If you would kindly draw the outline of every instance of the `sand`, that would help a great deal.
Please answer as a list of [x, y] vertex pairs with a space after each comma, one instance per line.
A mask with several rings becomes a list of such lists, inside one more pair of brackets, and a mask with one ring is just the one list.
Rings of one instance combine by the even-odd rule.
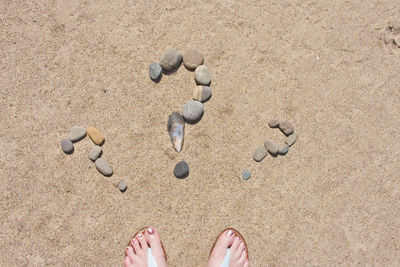
[[[192, 4], [181, 1], [4, 1], [0, 1], [0, 183], [1, 197], [0, 266], [119, 266], [122, 262], [125, 246], [131, 235], [141, 227], [152, 226], [160, 231], [170, 266], [204, 266], [215, 238], [224, 228], [233, 227], [242, 233], [248, 244], [251, 266], [347, 265], [397, 265], [400, 261], [400, 141], [400, 59], [400, 50], [392, 40], [399, 37], [390, 27], [399, 23], [399, 1], [198, 1]], [[158, 60], [171, 47], [179, 50], [196, 49], [202, 52], [212, 75], [213, 96], [205, 105], [205, 114], [199, 124], [187, 126], [183, 151], [179, 154], [173, 149], [166, 130], [167, 117], [191, 99], [195, 76], [182, 66], [176, 74], [165, 76], [157, 85], [148, 76], [148, 64]], [[73, 155], [63, 154], [60, 143], [74, 125], [93, 126], [101, 130], [106, 139], [102, 152], [114, 167], [114, 175], [108, 178], [101, 175], [87, 156], [93, 142], [88, 137], [76, 144]], [[259, 164], [252, 159], [253, 150], [269, 138], [284, 145], [284, 137], [278, 130], [269, 128], [267, 122], [273, 117], [290, 120], [300, 138], [285, 157], [268, 156]], [[172, 168], [181, 160], [187, 160], [191, 173], [186, 180], [175, 179]], [[251, 170], [252, 178], [241, 182], [241, 170]], [[120, 180], [126, 181], [128, 188], [124, 194], [116, 186]]]

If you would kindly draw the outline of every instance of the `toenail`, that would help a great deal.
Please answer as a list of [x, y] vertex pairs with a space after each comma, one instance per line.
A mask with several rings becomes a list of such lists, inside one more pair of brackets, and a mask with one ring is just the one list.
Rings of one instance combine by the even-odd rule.
[[138, 241], [134, 238], [133, 240], [132, 238], [132, 243], [134, 243]]
[[237, 236], [236, 235], [236, 240], [240, 240], [241, 239]]
[[129, 248], [131, 247], [127, 247], [126, 250], [129, 251]]
[[138, 237], [142, 237], [142, 234], [140, 233], [139, 232]]
[[228, 236], [232, 236], [233, 232], [232, 230], [229, 230], [227, 233]]
[[149, 228], [148, 231], [149, 234], [154, 234], [154, 230], [151, 228]]

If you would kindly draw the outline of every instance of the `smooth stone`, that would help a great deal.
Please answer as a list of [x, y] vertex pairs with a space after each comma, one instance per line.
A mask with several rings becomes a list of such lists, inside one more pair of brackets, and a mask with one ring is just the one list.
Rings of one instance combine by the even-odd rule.
[[195, 50], [189, 50], [185, 52], [183, 56], [183, 63], [186, 68], [190, 70], [195, 70], [198, 66], [203, 64], [204, 60], [204, 55], [201, 53]]
[[185, 123], [183, 117], [177, 112], [173, 112], [169, 117], [167, 125], [167, 129], [170, 137], [170, 139], [174, 147], [177, 152], [180, 152], [183, 146], [184, 138], [185, 127]]
[[103, 158], [98, 158], [95, 162], [96, 167], [99, 172], [106, 176], [111, 176], [113, 174], [113, 170], [111, 166], [107, 160]]
[[80, 126], [75, 126], [73, 127], [72, 127], [70, 132], [69, 135], [69, 139], [73, 142], [79, 141], [85, 137], [87, 133], [85, 128]]
[[188, 101], [183, 107], [183, 112], [182, 112], [184, 120], [189, 123], [193, 123], [197, 122], [202, 118], [204, 111], [204, 106], [201, 102], [197, 101]]
[[268, 123], [268, 124], [271, 128], [275, 128], [279, 126], [279, 120], [277, 119], [271, 119]]
[[289, 135], [293, 133], [294, 131], [294, 129], [291, 123], [286, 120], [282, 120], [284, 121], [280, 121], [279, 126], [280, 130], [286, 135]]
[[93, 161], [94, 161], [98, 158], [99, 158], [102, 152], [102, 148], [101, 147], [96, 145], [96, 146], [93, 147], [89, 152], [89, 158]]
[[176, 70], [180, 65], [182, 62], [182, 58], [183, 58], [181, 53], [175, 49], [172, 49], [168, 51], [161, 60], [160, 63], [161, 66], [164, 71], [168, 72]]
[[211, 82], [211, 76], [208, 67], [204, 65], [199, 65], [195, 70], [195, 79], [198, 84], [208, 86]]
[[74, 147], [72, 141], [69, 139], [63, 139], [61, 142], [61, 146], [63, 151], [67, 154], [69, 154], [73, 153], [74, 149]]
[[245, 170], [246, 171], [242, 171], [242, 178], [243, 180], [247, 180], [251, 177], [251, 173], [250, 172]]
[[272, 156], [276, 156], [277, 155], [279, 151], [279, 147], [276, 143], [269, 140], [268, 139], [265, 143], [265, 146], [268, 151]]
[[127, 188], [127, 186], [125, 182], [124, 181], [121, 181], [118, 183], [118, 187], [121, 192], [124, 192]]
[[286, 138], [286, 144], [290, 146], [292, 146], [296, 141], [298, 137], [298, 134], [296, 133], [294, 133], [290, 135]]
[[88, 127], [87, 129], [87, 133], [88, 135], [91, 139], [96, 145], [102, 145], [104, 143], [105, 139], [102, 133], [97, 129], [93, 127]]
[[195, 87], [193, 93], [193, 99], [201, 102], [205, 102], [211, 97], [212, 93], [211, 88], [207, 86], [200, 85]]
[[261, 147], [257, 147], [253, 154], [253, 159], [258, 162], [259, 162], [265, 158], [267, 156], [268, 152], [268, 150], [263, 146], [259, 146]]
[[177, 163], [174, 169], [174, 174], [177, 178], [182, 179], [187, 177], [189, 173], [189, 168], [188, 164], [184, 161], [179, 161], [181, 162]]
[[155, 62], [154, 62], [150, 64], [149, 69], [149, 74], [150, 78], [154, 81], [158, 81], [161, 77], [162, 73], [162, 68], [160, 64]]
[[279, 149], [279, 153], [280, 155], [284, 155], [288, 153], [289, 147], [289, 145], [285, 145], [287, 146], [282, 147]]

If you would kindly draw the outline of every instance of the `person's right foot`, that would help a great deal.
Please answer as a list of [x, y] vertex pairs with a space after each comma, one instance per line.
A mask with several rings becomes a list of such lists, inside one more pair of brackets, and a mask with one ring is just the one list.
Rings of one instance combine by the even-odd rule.
[[243, 239], [242, 241], [238, 234], [237, 236], [234, 230], [229, 229], [220, 234], [210, 255], [209, 260], [206, 267], [220, 267], [227, 253], [227, 249], [230, 248], [230, 258], [229, 267], [249, 267], [248, 257], [245, 244]]

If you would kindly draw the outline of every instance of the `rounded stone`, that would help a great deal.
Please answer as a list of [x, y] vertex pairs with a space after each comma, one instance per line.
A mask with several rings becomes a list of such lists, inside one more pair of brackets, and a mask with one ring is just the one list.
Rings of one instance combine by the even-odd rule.
[[88, 135], [91, 139], [96, 145], [102, 145], [104, 143], [105, 139], [102, 133], [97, 129], [91, 126], [87, 128], [87, 133]]
[[183, 63], [186, 68], [190, 70], [195, 70], [198, 66], [203, 64], [204, 60], [204, 58], [203, 54], [195, 50], [189, 50], [185, 52], [183, 56]]
[[150, 64], [149, 69], [149, 74], [150, 78], [154, 81], [158, 81], [161, 77], [162, 73], [162, 68], [160, 64], [155, 62], [154, 62]]
[[102, 158], [98, 158], [95, 162], [96, 167], [99, 172], [106, 176], [111, 176], [113, 174], [113, 170], [110, 164], [106, 159]]
[[211, 82], [211, 76], [208, 67], [204, 65], [199, 65], [195, 70], [195, 79], [198, 84], [208, 86]]
[[265, 143], [265, 146], [269, 153], [273, 156], [277, 156], [279, 151], [279, 147], [276, 143], [269, 140], [268, 139]]
[[195, 87], [193, 93], [193, 99], [201, 102], [205, 102], [211, 97], [212, 93], [211, 88], [207, 86], [203, 86], [201, 85]]
[[74, 147], [72, 141], [69, 139], [63, 139], [61, 142], [61, 146], [63, 151], [67, 154], [72, 154], [74, 150]]
[[99, 158], [102, 152], [102, 148], [101, 147], [96, 145], [97, 146], [92, 147], [92, 148], [89, 152], [89, 158], [93, 161], [94, 161], [98, 158]]
[[286, 138], [286, 143], [288, 146], [292, 146], [296, 141], [298, 137], [298, 134], [296, 133], [294, 133], [290, 135]]
[[271, 128], [275, 128], [279, 126], [279, 120], [274, 118], [275, 119], [271, 119], [268, 123], [268, 124]]
[[201, 102], [197, 101], [188, 101], [183, 107], [183, 112], [182, 112], [184, 120], [189, 123], [195, 123], [199, 121], [202, 117], [204, 112], [204, 106]]
[[249, 171], [245, 170], [243, 171], [242, 172], [242, 178], [243, 180], [247, 180], [251, 177], [251, 173]]
[[79, 141], [85, 137], [87, 133], [85, 128], [80, 126], [75, 126], [73, 127], [72, 127], [70, 132], [69, 135], [69, 139], [73, 142]]
[[258, 162], [259, 162], [265, 158], [267, 156], [268, 152], [268, 150], [263, 146], [259, 146], [261, 147], [257, 147], [253, 154], [253, 159]]
[[178, 69], [182, 62], [182, 58], [183, 58], [181, 53], [175, 49], [172, 49], [168, 51], [161, 60], [160, 63], [161, 66], [164, 71], [169, 72], [173, 71], [177, 69]]
[[126, 183], [124, 181], [120, 181], [118, 184], [118, 187], [121, 192], [122, 192], [126, 191], [127, 187]]
[[279, 155], [286, 155], [287, 154], [289, 149], [289, 145], [288, 145], [281, 147], [279, 150]]
[[179, 161], [181, 162], [177, 163], [174, 169], [174, 174], [177, 178], [182, 179], [187, 177], [189, 173], [189, 168], [188, 164], [184, 161]]
[[294, 131], [294, 129], [292, 125], [289, 121], [285, 120], [281, 121], [280, 120], [279, 127], [280, 129], [285, 135], [289, 135], [293, 133]]

